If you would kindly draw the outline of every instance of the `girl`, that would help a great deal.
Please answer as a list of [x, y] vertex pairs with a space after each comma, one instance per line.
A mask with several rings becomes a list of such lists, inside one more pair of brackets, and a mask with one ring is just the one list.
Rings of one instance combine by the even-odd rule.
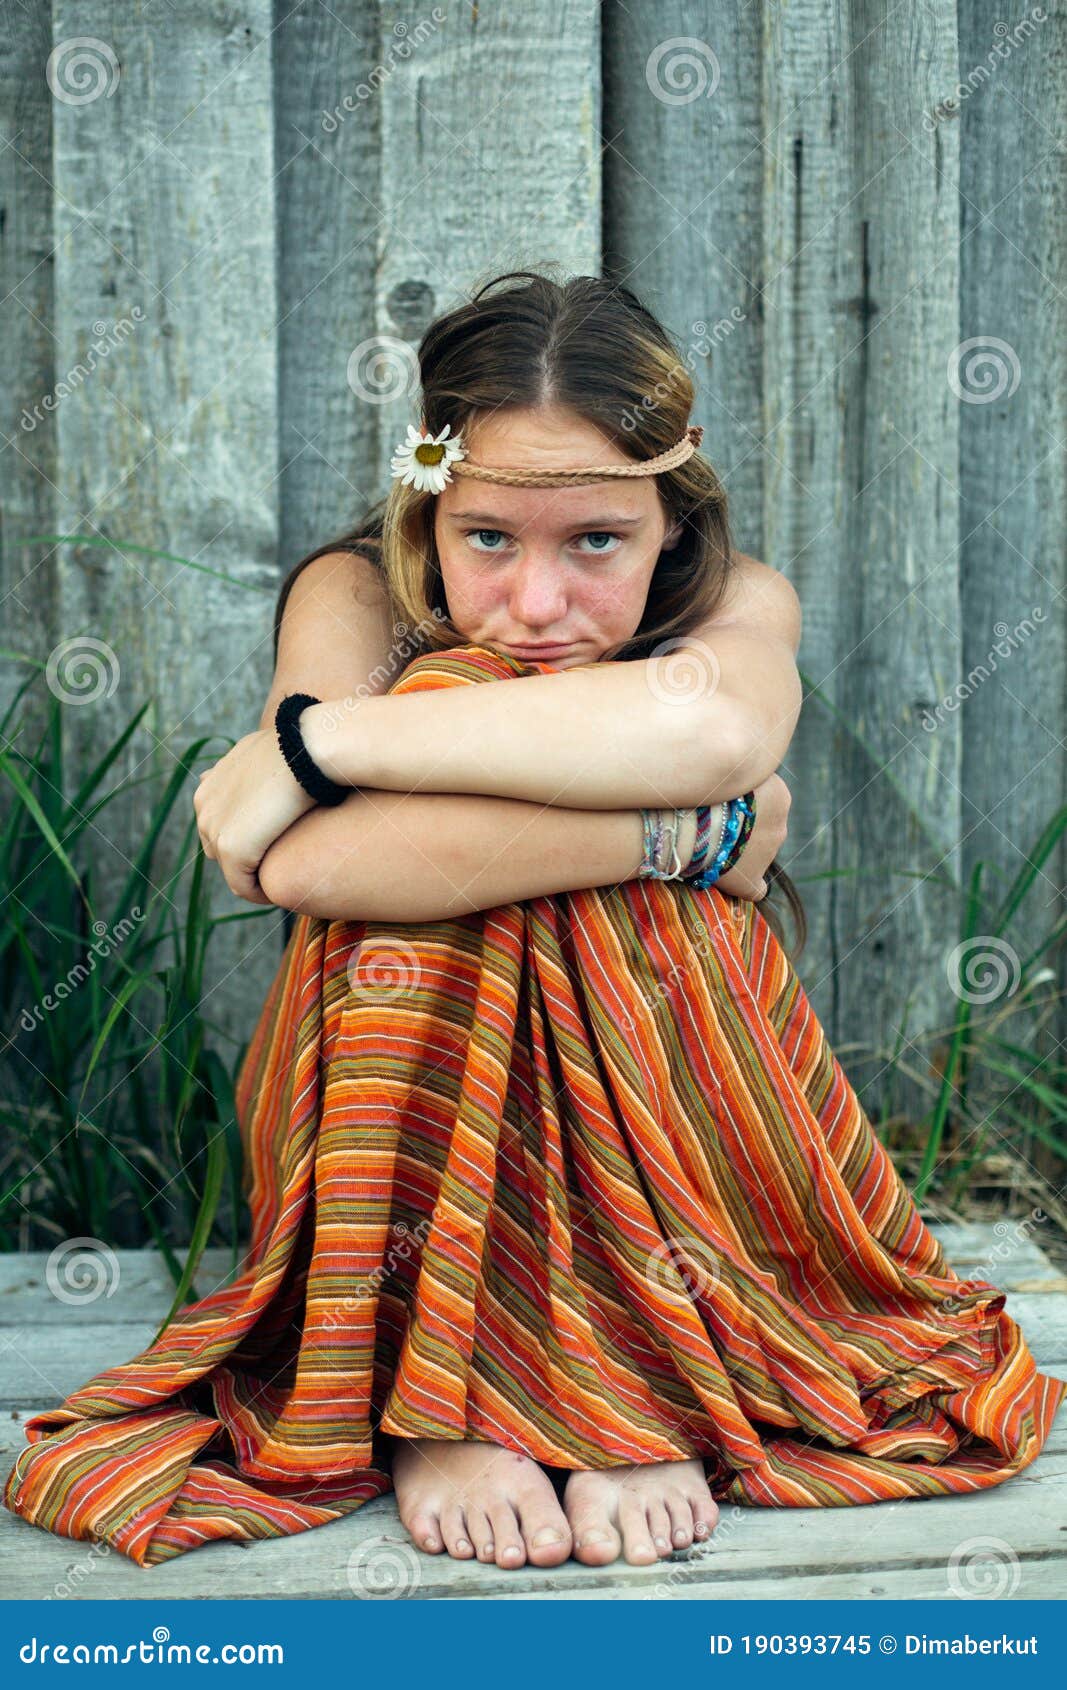
[[776, 1506], [835, 1506], [973, 1490], [1002, 1483], [1036, 1458], [1067, 1385], [1040, 1374], [996, 1287], [952, 1273], [826, 1042], [792, 966], [768, 888], [800, 907], [775, 858], [788, 799], [776, 774], [799, 714], [796, 596], [776, 573], [731, 552], [724, 494], [688, 420], [694, 392], [668, 336], [628, 290], [585, 276], [562, 285], [522, 272], [501, 278], [431, 327], [420, 346], [424, 425], [396, 450], [392, 494], [359, 531], [304, 558], [283, 587], [276, 622], [276, 675], [261, 725], [202, 778], [195, 805], [203, 845], [238, 895], [293, 910], [296, 920], [237, 1081], [253, 1238], [240, 1279], [182, 1311], [139, 1358], [104, 1373], [31, 1422], [4, 1499], [25, 1520], [72, 1537], [100, 1538], [147, 1566], [214, 1539], [286, 1535], [335, 1519], [390, 1488], [418, 1548], [507, 1566], [655, 1561], [710, 1534], [718, 1500]]

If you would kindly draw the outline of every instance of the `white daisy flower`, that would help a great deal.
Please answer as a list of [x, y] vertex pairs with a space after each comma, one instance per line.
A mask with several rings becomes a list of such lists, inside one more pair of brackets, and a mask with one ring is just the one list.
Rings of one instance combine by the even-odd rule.
[[391, 476], [402, 478], [403, 484], [414, 485], [417, 490], [439, 493], [451, 479], [450, 464], [466, 455], [459, 433], [451, 439], [448, 423], [435, 437], [408, 424], [406, 439], [398, 445], [391, 459]]

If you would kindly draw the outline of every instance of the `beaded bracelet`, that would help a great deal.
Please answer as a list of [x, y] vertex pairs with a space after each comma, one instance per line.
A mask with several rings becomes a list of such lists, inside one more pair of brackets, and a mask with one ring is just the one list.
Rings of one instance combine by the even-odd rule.
[[312, 798], [326, 806], [338, 806], [349, 794], [350, 788], [333, 781], [313, 761], [304, 743], [299, 726], [299, 717], [307, 706], [323, 702], [312, 695], [296, 693], [285, 696], [279, 703], [275, 716], [275, 724], [279, 745], [286, 763], [295, 777]]
[[691, 878], [688, 883], [697, 889], [706, 889], [727, 873], [737, 862], [751, 833], [755, 818], [755, 796], [753, 790], [741, 797], [729, 800], [725, 807], [725, 818], [722, 836], [710, 866], [703, 872]]

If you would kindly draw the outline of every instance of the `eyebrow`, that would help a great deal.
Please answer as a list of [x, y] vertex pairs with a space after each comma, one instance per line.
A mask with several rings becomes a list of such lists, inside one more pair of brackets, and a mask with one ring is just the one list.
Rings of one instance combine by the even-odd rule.
[[[566, 525], [571, 527], [592, 529], [618, 527], [632, 527], [643, 521], [644, 516], [598, 515], [591, 518], [579, 518]], [[464, 510], [450, 513], [450, 520], [460, 521], [465, 520], [482, 522], [500, 528], [506, 527], [504, 520], [498, 516], [491, 513]]]

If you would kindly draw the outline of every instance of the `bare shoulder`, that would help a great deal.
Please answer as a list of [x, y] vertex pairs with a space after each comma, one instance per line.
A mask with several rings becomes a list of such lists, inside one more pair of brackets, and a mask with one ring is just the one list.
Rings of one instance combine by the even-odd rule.
[[789, 644], [795, 654], [799, 647], [802, 624], [801, 604], [795, 588], [782, 572], [747, 554], [734, 551], [732, 572], [722, 601], [707, 625], [745, 624], [754, 625], [765, 633], [773, 632]]
[[377, 561], [372, 542], [363, 542], [358, 549], [341, 548], [320, 554], [303, 567], [293, 581], [290, 599], [307, 595], [323, 600], [337, 596], [352, 598], [366, 607], [374, 607], [388, 603], [388, 594], [384, 577]]

